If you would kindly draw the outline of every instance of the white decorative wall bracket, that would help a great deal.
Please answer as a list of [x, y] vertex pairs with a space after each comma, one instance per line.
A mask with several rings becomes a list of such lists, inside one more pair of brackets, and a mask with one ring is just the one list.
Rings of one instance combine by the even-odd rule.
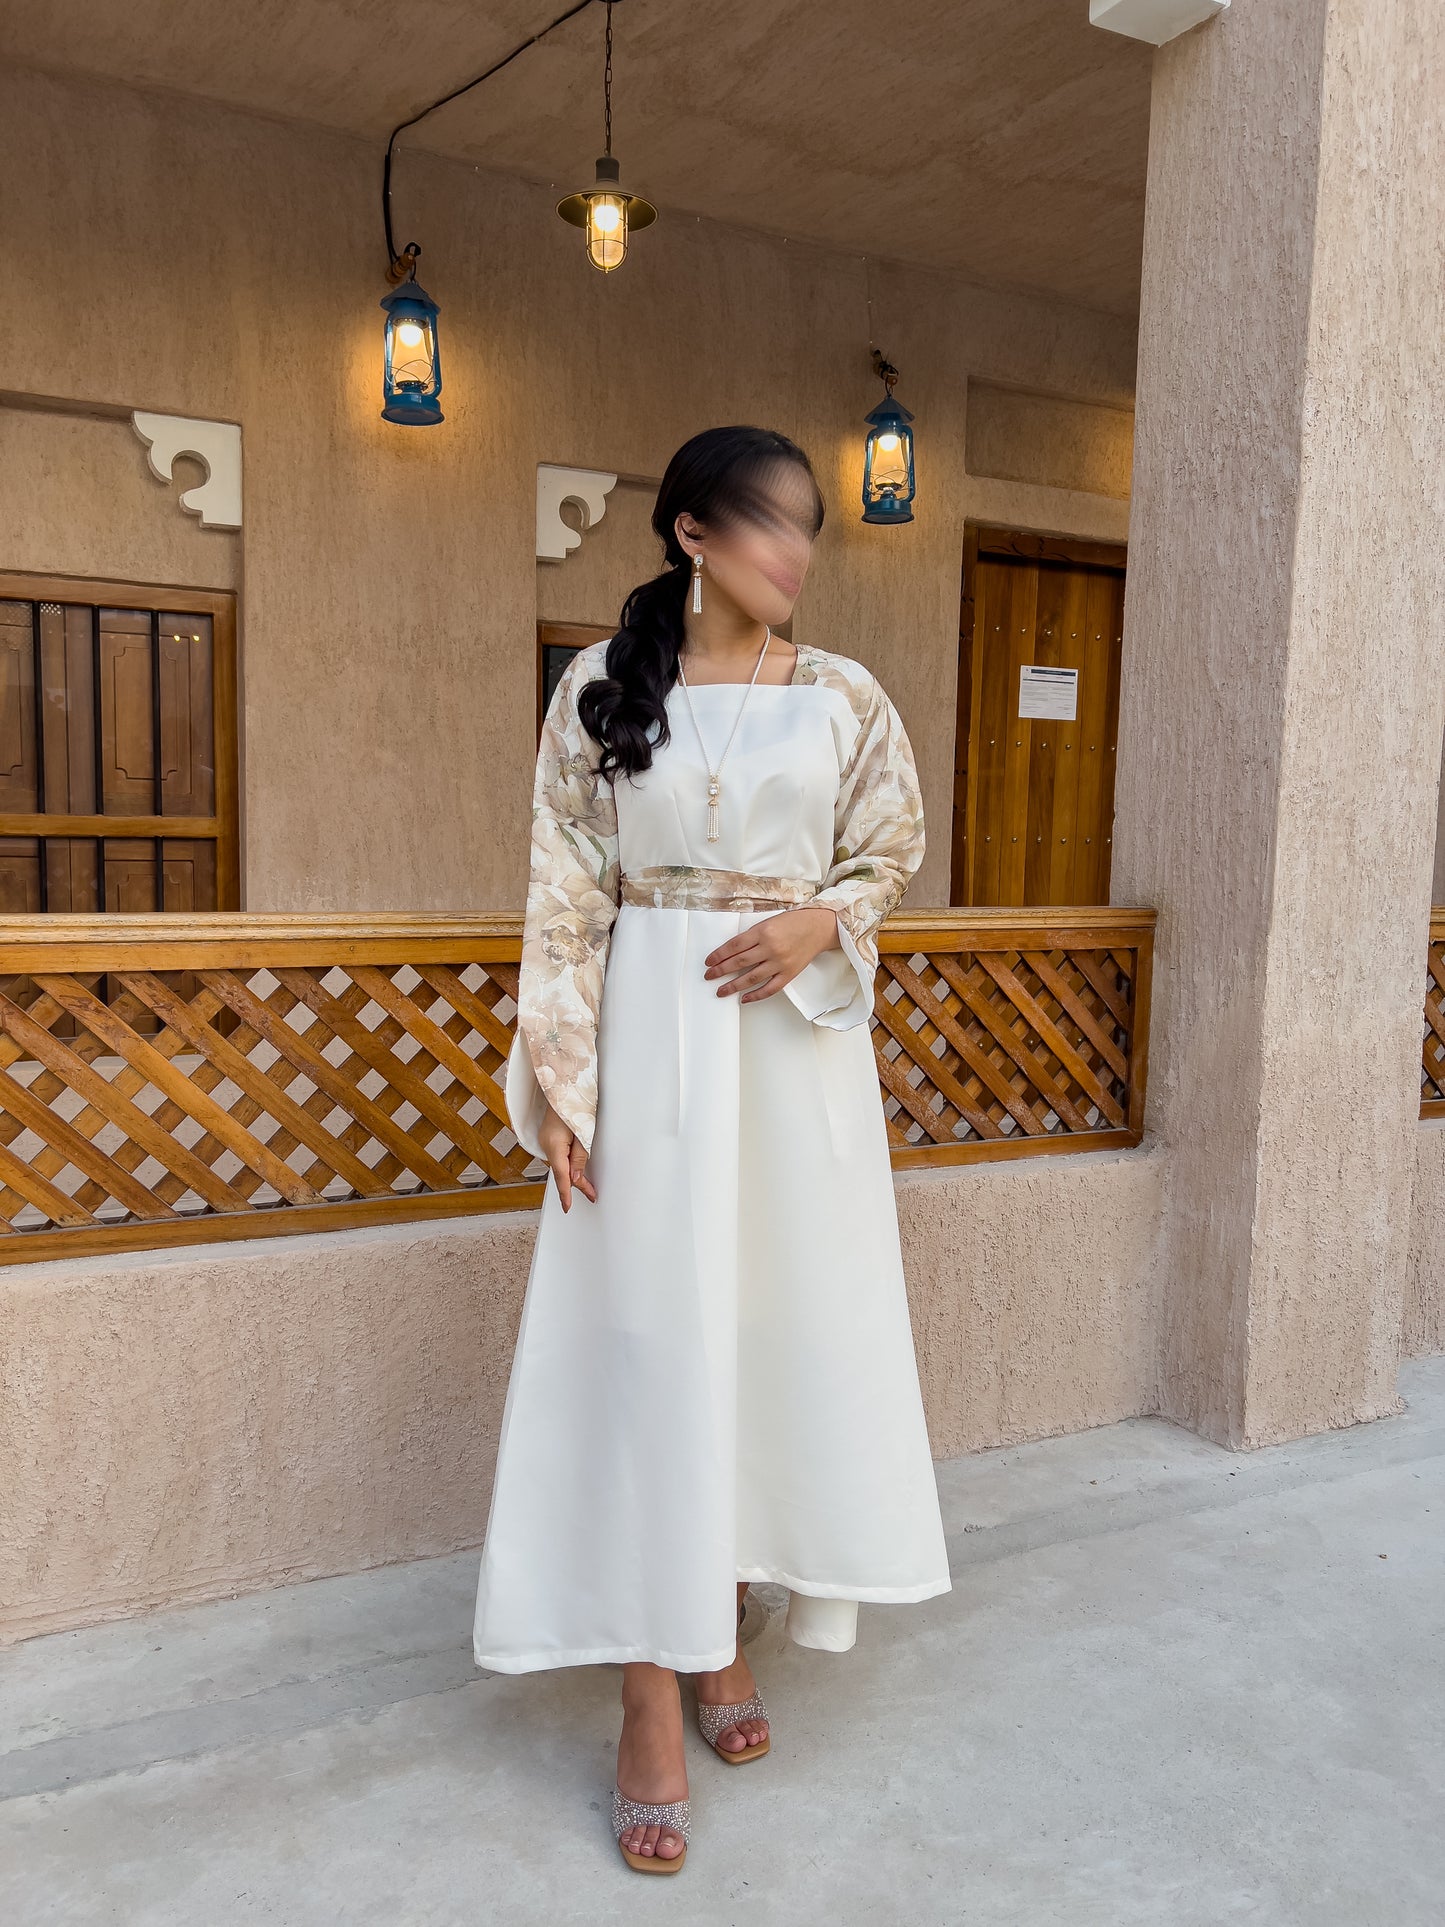
[[196, 458], [207, 468], [206, 481], [180, 494], [180, 508], [199, 517], [203, 527], [237, 531], [242, 525], [242, 477], [241, 428], [234, 424], [135, 411], [130, 418], [138, 435], [147, 446], [150, 470], [160, 482], [171, 483], [174, 459], [184, 454]]
[[[537, 515], [536, 554], [538, 559], [561, 561], [582, 543], [582, 533], [593, 529], [604, 516], [607, 496], [619, 480], [617, 474], [542, 463], [537, 467]], [[577, 502], [583, 514], [583, 531], [575, 530], [562, 519], [560, 512], [563, 503]]]
[[1093, 25], [1159, 46], [1226, 10], [1231, 0], [1090, 0], [1090, 21]]

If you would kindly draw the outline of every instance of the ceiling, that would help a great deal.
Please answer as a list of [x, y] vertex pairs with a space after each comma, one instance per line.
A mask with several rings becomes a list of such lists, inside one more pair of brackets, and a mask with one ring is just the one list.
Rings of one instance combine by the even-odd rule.
[[[669, 211], [690, 212], [851, 251], [949, 268], [988, 285], [1029, 289], [1124, 315], [1137, 314], [1152, 48], [1089, 26], [1087, 0], [733, 0], [705, 7], [687, 0], [616, 0], [614, 7], [614, 141], [625, 183]], [[172, 90], [367, 137], [382, 151], [392, 126], [505, 55], [562, 11], [566, 0], [133, 0], [48, 0], [43, 7], [7, 0], [0, 7], [0, 54], [16, 63]], [[568, 191], [590, 182], [601, 139], [605, 7], [595, 3], [401, 141]]]

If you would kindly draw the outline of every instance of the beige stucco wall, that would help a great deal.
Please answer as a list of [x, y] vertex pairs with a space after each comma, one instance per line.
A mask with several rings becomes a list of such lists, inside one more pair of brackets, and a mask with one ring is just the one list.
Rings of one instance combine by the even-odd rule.
[[198, 518], [175, 507], [179, 493], [204, 481], [205, 469], [190, 456], [176, 459], [173, 490], [163, 490], [149, 470], [146, 450], [124, 411], [89, 411], [83, 406], [45, 407], [15, 399], [0, 402], [0, 568], [63, 576], [73, 573], [123, 581], [235, 591], [241, 586], [241, 539], [238, 532], [203, 529]]
[[[9, 1396], [0, 1447], [0, 1642], [183, 1602], [481, 1545], [501, 1414], [537, 1214], [501, 1213], [470, 1219], [31, 1266], [0, 1274], [0, 1348]], [[901, 1228], [931, 1441], [936, 1455], [1098, 1424], [1151, 1409], [1153, 1385], [1147, 1313], [1149, 1265], [1160, 1208], [1160, 1160], [1140, 1152], [907, 1175], [898, 1182]]]
[[1413, 1209], [1421, 1226], [1441, 1209], [1439, 1195], [1417, 1198], [1419, 1056], [1444, 694], [1445, 568], [1439, 539], [1445, 484], [1438, 444], [1445, 322], [1439, 204], [1445, 15], [1357, 0], [1241, 0], [1211, 27], [1164, 47], [1155, 64], [1115, 834], [1115, 890], [1161, 904], [1151, 1048], [1150, 1116], [1171, 1154], [1159, 1324], [1165, 1412], [1229, 1444], [1254, 1445], [1394, 1411]]
[[1133, 440], [1133, 408], [1121, 406], [1105, 412], [1098, 404], [1087, 404], [974, 378], [969, 383], [967, 430], [967, 464], [973, 474], [1004, 479], [1045, 481], [1056, 487], [1127, 499], [1130, 493]]
[[[548, 460], [658, 478], [672, 449], [701, 426], [736, 419], [775, 425], [801, 439], [816, 463], [831, 509], [794, 633], [863, 658], [881, 674], [915, 737], [933, 838], [911, 902], [946, 898], [962, 527], [969, 514], [1121, 538], [1128, 505], [1108, 496], [966, 475], [964, 422], [970, 376], [1106, 404], [1104, 428], [1131, 402], [1134, 330], [1117, 317], [976, 289], [949, 273], [888, 266], [684, 216], [638, 236], [624, 271], [606, 278], [587, 267], [549, 192], [410, 149], [396, 170], [399, 235], [423, 242], [422, 279], [441, 304], [445, 424], [412, 431], [379, 420], [380, 297], [386, 288], [375, 146], [170, 97], [13, 71], [0, 78], [0, 164], [27, 189], [6, 202], [3, 246], [56, 324], [0, 331], [0, 393], [240, 421], [245, 443], [245, 525], [241, 553], [246, 903], [254, 909], [494, 909], [519, 903], [525, 879], [528, 786], [535, 739], [534, 466]], [[185, 528], [175, 497], [147, 476], [139, 443], [104, 462], [0, 411], [0, 566], [220, 584], [233, 575], [235, 538]], [[881, 392], [868, 364], [869, 293], [877, 339], [903, 372], [899, 393], [918, 414], [920, 516], [902, 531], [864, 527], [855, 512], [861, 417]], [[618, 582], [656, 568], [650, 537], [584, 619], [615, 620]], [[132, 540], [136, 486], [156, 519], [182, 526]], [[1053, 472], [1046, 446], [1025, 475]]]

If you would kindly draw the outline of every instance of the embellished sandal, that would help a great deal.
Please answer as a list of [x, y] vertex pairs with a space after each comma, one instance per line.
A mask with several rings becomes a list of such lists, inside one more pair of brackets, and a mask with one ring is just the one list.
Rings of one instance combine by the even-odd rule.
[[721, 1748], [717, 1743], [721, 1733], [743, 1719], [769, 1719], [760, 1691], [755, 1691], [745, 1702], [712, 1704], [697, 1700], [698, 1725], [704, 1739], [720, 1758], [730, 1764], [740, 1764], [761, 1757], [770, 1750], [770, 1733], [760, 1741], [735, 1751]]
[[[680, 1870], [686, 1858], [690, 1827], [690, 1802], [688, 1798], [666, 1803], [637, 1802], [623, 1795], [614, 1784], [612, 1826], [623, 1857], [632, 1868], [647, 1873], [672, 1873]], [[621, 1845], [621, 1834], [638, 1825], [646, 1827], [657, 1825], [680, 1835], [683, 1842], [682, 1850], [674, 1856], [644, 1855], [636, 1853]]]

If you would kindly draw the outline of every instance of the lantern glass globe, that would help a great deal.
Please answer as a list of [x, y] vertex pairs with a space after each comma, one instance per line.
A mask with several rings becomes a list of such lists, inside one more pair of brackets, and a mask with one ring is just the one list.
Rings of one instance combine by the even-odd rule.
[[900, 433], [885, 430], [875, 439], [873, 457], [870, 467], [870, 478], [874, 489], [897, 493], [906, 488], [908, 481], [908, 468]]
[[628, 240], [628, 222], [626, 205], [620, 197], [611, 195], [593, 195], [590, 202], [586, 230], [586, 243], [588, 255], [593, 265], [603, 272], [609, 272], [619, 266], [626, 256]]

